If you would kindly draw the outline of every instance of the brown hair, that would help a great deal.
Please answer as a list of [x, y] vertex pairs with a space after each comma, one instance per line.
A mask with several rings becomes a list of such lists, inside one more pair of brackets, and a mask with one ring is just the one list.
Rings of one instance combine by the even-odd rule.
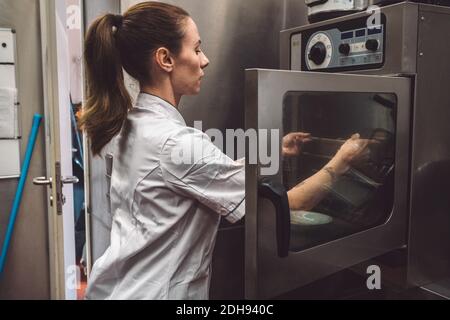
[[122, 68], [130, 75], [142, 84], [147, 84], [152, 82], [150, 70], [152, 62], [151, 56], [154, 51], [160, 47], [165, 47], [177, 56], [181, 49], [181, 41], [184, 35], [184, 23], [189, 14], [184, 10], [175, 6], [158, 2], [148, 1], [136, 5], [130, 8], [123, 16], [119, 15], [107, 14], [96, 19], [89, 28], [85, 41], [85, 63], [87, 83], [87, 98], [80, 121], [80, 127], [85, 130], [91, 141], [91, 148], [94, 155], [98, 155], [106, 144], [120, 131], [126, 118], [128, 112], [132, 107], [131, 98], [125, 87]]

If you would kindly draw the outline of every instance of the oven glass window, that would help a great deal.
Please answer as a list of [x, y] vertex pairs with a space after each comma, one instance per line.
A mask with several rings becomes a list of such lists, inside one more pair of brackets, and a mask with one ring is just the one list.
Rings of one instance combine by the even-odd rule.
[[397, 100], [394, 94], [314, 92], [288, 92], [284, 98], [283, 115], [283, 182], [288, 192], [291, 209], [291, 251], [299, 251], [356, 233], [385, 223], [389, 219], [393, 206], [394, 186], [396, 117]]

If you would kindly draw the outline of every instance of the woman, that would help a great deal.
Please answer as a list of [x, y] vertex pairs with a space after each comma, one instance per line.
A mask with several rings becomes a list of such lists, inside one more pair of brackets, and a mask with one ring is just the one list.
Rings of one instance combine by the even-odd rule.
[[[144, 2], [129, 9], [123, 16], [108, 14], [97, 19], [90, 27], [86, 38], [85, 53], [88, 88], [87, 104], [80, 123], [90, 138], [93, 154], [99, 154], [105, 145], [114, 138], [114, 158], [111, 182], [111, 208], [113, 216], [110, 248], [94, 263], [86, 294], [87, 299], [207, 299], [211, 272], [210, 267], [215, 238], [221, 216], [234, 223], [243, 217], [245, 209], [245, 176], [243, 163], [233, 161], [214, 146], [205, 134], [193, 128], [187, 127], [177, 108], [182, 96], [199, 94], [203, 71], [210, 63], [200, 47], [201, 41], [195, 23], [182, 8], [158, 2]], [[134, 106], [125, 88], [122, 68], [139, 82], [141, 91]], [[195, 155], [188, 161], [176, 161], [184, 151], [199, 147], [201, 156]], [[299, 137], [285, 140], [285, 148], [292, 151], [292, 141]], [[288, 197], [296, 202], [295, 192]]]

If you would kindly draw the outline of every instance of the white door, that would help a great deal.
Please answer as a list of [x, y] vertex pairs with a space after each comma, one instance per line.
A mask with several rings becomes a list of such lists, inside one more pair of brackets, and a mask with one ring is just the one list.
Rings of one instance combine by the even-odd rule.
[[47, 177], [35, 177], [34, 183], [43, 185], [48, 188], [49, 211], [48, 215], [49, 229], [49, 243], [51, 294], [52, 299], [76, 299], [79, 275], [79, 271], [75, 259], [75, 231], [73, 193], [73, 184], [78, 182], [77, 178], [73, 177], [72, 158], [72, 146], [70, 84], [70, 73], [69, 48], [66, 29], [67, 9], [65, 1], [52, 1], [40, 0], [44, 89], [46, 146]]

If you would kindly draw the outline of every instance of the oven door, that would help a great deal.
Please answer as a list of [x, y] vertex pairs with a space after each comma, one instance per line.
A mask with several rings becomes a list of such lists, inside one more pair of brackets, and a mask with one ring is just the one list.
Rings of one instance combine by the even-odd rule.
[[[258, 148], [247, 148], [246, 180], [246, 211], [245, 294], [248, 299], [271, 298], [292, 290], [358, 263], [406, 245], [410, 121], [411, 97], [411, 83], [409, 78], [252, 69], [246, 71], [246, 134], [256, 129], [258, 140]], [[333, 158], [344, 142], [356, 133], [369, 144], [365, 152], [352, 163], [350, 169], [341, 175], [330, 174], [331, 181], [310, 197], [315, 200], [290, 211], [286, 191], [290, 190], [317, 173]], [[309, 133], [309, 141], [302, 143], [294, 153], [281, 154], [283, 138], [293, 132]]]

